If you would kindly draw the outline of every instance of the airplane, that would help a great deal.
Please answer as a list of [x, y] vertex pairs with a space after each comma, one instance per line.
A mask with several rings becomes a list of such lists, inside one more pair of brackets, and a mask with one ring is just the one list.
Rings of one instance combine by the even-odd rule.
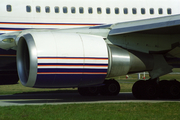
[[120, 90], [120, 85], [115, 79], [119, 76], [147, 71], [150, 77], [150, 80], [140, 80], [134, 83], [132, 90], [133, 95], [138, 99], [154, 99], [158, 98], [167, 99], [176, 99], [180, 98], [180, 83], [176, 80], [160, 80], [159, 77], [172, 72], [172, 68], [180, 68], [180, 11], [180, 0], [50, 0], [0, 0], [0, 68], [1, 84], [11, 84], [16, 83], [20, 79], [23, 86], [38, 88], [72, 88], [77, 87], [80, 94], [84, 96], [95, 96], [99, 94], [109, 96], [114, 96], [119, 94]]

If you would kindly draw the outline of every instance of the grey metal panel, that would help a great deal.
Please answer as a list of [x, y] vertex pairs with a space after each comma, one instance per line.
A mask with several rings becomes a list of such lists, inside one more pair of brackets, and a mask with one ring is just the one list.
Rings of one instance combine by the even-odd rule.
[[112, 28], [110, 32], [109, 31], [109, 35], [115, 35], [129, 33], [141, 31], [156, 29], [161, 28], [165, 28], [175, 26], [180, 26], [180, 16], [179, 14], [177, 15], [168, 16], [164, 17], [160, 17], [151, 19], [147, 19], [143, 20], [134, 21], [119, 23], [112, 25], [111, 28]]
[[27, 34], [23, 36], [19, 39], [17, 53], [17, 64], [18, 74], [22, 84], [25, 86], [29, 87], [33, 87], [36, 81], [37, 67], [37, 52], [33, 36], [31, 34]]
[[120, 47], [112, 45], [108, 45], [109, 58], [108, 69], [108, 73], [106, 77], [107, 78], [111, 78], [123, 75], [126, 75], [130, 73], [142, 72], [143, 71], [151, 71], [153, 69], [154, 63], [153, 56], [151, 54], [141, 53], [143, 52], [132, 51], [128, 51]]
[[119, 47], [111, 45], [110, 44], [108, 49], [109, 51], [109, 62], [108, 73], [107, 77], [114, 77], [127, 74], [129, 70], [130, 66], [130, 57], [128, 51], [125, 50]]
[[107, 24], [109, 25], [103, 25], [90, 27], [89, 29], [100, 29], [105, 28], [103, 29], [108, 28], [110, 28], [112, 24]]

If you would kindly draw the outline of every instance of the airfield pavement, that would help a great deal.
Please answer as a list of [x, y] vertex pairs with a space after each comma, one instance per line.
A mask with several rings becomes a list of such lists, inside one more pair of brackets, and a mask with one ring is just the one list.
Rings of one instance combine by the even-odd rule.
[[0, 106], [11, 106], [16, 105], [14, 106], [25, 105], [45, 105], [45, 104], [49, 105], [68, 104], [72, 104], [91, 103], [112, 103], [131, 102], [148, 102], [152, 103], [163, 102], [180, 102], [180, 99], [172, 100], [164, 100], [160, 99], [152, 100], [139, 100], [135, 99], [131, 92], [127, 92], [125, 93], [120, 93], [119, 95], [115, 96], [82, 96], [77, 93], [39, 93], [23, 94], [5, 95], [0, 95]]

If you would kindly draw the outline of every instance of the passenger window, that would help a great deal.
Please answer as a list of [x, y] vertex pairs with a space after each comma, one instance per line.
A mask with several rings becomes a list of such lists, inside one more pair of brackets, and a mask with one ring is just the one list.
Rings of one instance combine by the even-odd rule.
[[59, 13], [59, 7], [55, 6], [57, 7], [54, 7], [55, 13]]
[[93, 13], [93, 11], [92, 7], [89, 7], [88, 9], [88, 13], [91, 14]]
[[50, 7], [48, 6], [45, 7], [45, 12], [48, 13], [50, 13]]
[[133, 14], [137, 14], [137, 9], [135, 8], [133, 8], [132, 11]]
[[40, 6], [36, 6], [36, 12], [39, 13], [41, 12], [41, 10]]
[[63, 13], [67, 13], [68, 11], [67, 7], [63, 7]]
[[154, 14], [154, 9], [152, 8], [150, 8], [150, 14]]
[[106, 14], [110, 14], [110, 8], [106, 8]]
[[26, 6], [26, 12], [31, 12], [31, 6]]
[[6, 8], [9, 13], [10, 11], [11, 13], [12, 9], [11, 5], [7, 5]]
[[124, 14], [128, 14], [128, 9], [126, 8], [122, 9], [124, 10]]
[[100, 7], [97, 8], [97, 13], [100, 14], [102, 13], [102, 11]]
[[79, 13], [82, 14], [84, 13], [84, 8], [83, 7], [79, 7]]
[[119, 8], [115, 8], [115, 14], [119, 14]]
[[172, 14], [172, 12], [171, 8], [168, 8], [167, 10], [167, 14]]
[[75, 11], [75, 7], [71, 7], [71, 13], [75, 14], [76, 10]]
[[145, 8], [141, 8], [141, 14], [145, 14]]
[[159, 14], [163, 14], [163, 9], [161, 8], [158, 9]]

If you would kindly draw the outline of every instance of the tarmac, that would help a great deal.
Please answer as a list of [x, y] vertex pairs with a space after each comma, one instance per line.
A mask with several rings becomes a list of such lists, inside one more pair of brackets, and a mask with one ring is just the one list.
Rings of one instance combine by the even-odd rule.
[[149, 103], [168, 102], [180, 102], [180, 99], [172, 100], [164, 100], [160, 99], [150, 100], [137, 100], [130, 92], [122, 93], [116, 96], [100, 96], [102, 95], [94, 96], [82, 96], [78, 94], [80, 93], [47, 93], [44, 92], [40, 93], [28, 93], [9, 95], [0, 95], [0, 106], [13, 106], [32, 105], [52, 105], [71, 104], [80, 104], [85, 103], [83, 104], [105, 103], [125, 103], [129, 102], [136, 103], [145, 102]]

